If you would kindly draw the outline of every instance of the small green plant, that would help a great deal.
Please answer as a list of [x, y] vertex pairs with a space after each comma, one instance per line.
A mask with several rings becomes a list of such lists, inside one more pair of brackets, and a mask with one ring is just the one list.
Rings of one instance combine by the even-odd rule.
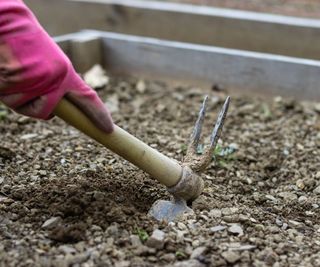
[[263, 103], [261, 106], [261, 111], [263, 115], [264, 118], [271, 118], [272, 116], [271, 110], [270, 109], [268, 105], [269, 104]]
[[175, 254], [177, 258], [186, 258], [186, 254], [184, 252], [180, 251], [176, 251], [176, 253]]
[[184, 156], [186, 153], [187, 149], [187, 145], [186, 144], [182, 144], [181, 146], [181, 150]]
[[141, 229], [137, 228], [139, 229], [136, 229], [136, 233], [139, 237], [142, 242], [144, 242], [148, 240], [149, 236], [147, 232], [145, 230]]
[[234, 153], [236, 152], [236, 148], [233, 146], [229, 146], [225, 148], [222, 148], [222, 146], [218, 144], [217, 145], [213, 154], [213, 160], [215, 160], [219, 166], [228, 169], [230, 169], [230, 162], [236, 159]]
[[0, 121], [5, 119], [8, 115], [8, 109], [4, 106], [1, 104], [0, 105]]

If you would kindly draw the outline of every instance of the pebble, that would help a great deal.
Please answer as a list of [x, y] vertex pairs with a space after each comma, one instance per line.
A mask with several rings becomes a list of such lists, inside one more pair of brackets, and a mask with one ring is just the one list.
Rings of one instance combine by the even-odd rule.
[[295, 228], [293, 227], [297, 227], [301, 226], [301, 223], [297, 221], [291, 220], [288, 221], [289, 226]]
[[129, 267], [131, 263], [129, 262], [131, 261], [118, 261], [120, 262], [116, 262], [114, 266], [115, 267]]
[[173, 253], [169, 253], [167, 254], [166, 254], [162, 256], [161, 255], [161, 260], [163, 260], [169, 262], [174, 261], [176, 258], [174, 254]]
[[279, 193], [279, 196], [283, 198], [284, 200], [289, 202], [293, 201], [297, 199], [297, 195], [291, 192], [283, 192]]
[[106, 233], [111, 236], [117, 236], [119, 234], [119, 230], [117, 225], [115, 224], [114, 225], [110, 225], [106, 230]]
[[236, 224], [232, 225], [232, 226], [228, 228], [228, 232], [234, 234], [238, 235], [239, 236], [243, 236], [244, 232], [243, 234], [243, 230], [241, 226], [237, 224]]
[[210, 217], [215, 218], [220, 218], [222, 217], [222, 213], [220, 209], [212, 209], [211, 211], [210, 209], [209, 215]]
[[282, 227], [280, 227], [284, 230], [286, 230], [288, 228], [288, 224], [287, 223], [283, 223]]
[[298, 202], [301, 203], [305, 203], [307, 201], [307, 197], [305, 196], [301, 196], [298, 198]]
[[265, 229], [264, 225], [260, 224], [256, 224], [255, 227], [256, 230], [259, 231], [264, 231]]
[[320, 185], [314, 189], [313, 192], [313, 193], [318, 194], [320, 194]]
[[60, 245], [58, 249], [62, 252], [66, 254], [73, 254], [77, 252], [77, 250], [73, 247], [65, 245]]
[[221, 225], [217, 225], [219, 226], [215, 226], [210, 228], [210, 232], [212, 233], [220, 231], [222, 231], [228, 227]]
[[222, 215], [226, 216], [231, 215], [237, 213], [238, 213], [239, 209], [237, 208], [223, 208], [221, 211]]
[[165, 233], [162, 231], [157, 229], [155, 230], [154, 230], [152, 234], [149, 238], [146, 243], [147, 246], [151, 248], [162, 249], [164, 245], [165, 237]]
[[276, 217], [276, 221], [275, 221], [277, 225], [281, 227], [283, 225], [283, 221], [281, 219], [277, 218]]
[[109, 83], [109, 78], [105, 73], [104, 69], [98, 64], [96, 64], [89, 70], [84, 74], [84, 79], [87, 84], [92, 87], [92, 88], [97, 89], [101, 88], [105, 86]]
[[266, 200], [267, 199], [271, 201], [276, 202], [277, 200], [274, 196], [267, 194], [266, 196]]
[[52, 229], [59, 225], [59, 224], [62, 220], [61, 217], [51, 217], [51, 218], [47, 220], [43, 223], [41, 227], [42, 227], [42, 228], [47, 230]]
[[232, 251], [226, 251], [222, 253], [221, 254], [221, 255], [227, 262], [232, 264], [236, 262], [240, 259], [240, 254], [238, 252]]
[[206, 251], [206, 247], [200, 247], [196, 248], [195, 250], [193, 250], [191, 255], [190, 258], [193, 259], [197, 258], [201, 255]]
[[197, 260], [193, 259], [189, 260], [183, 261], [180, 262], [177, 262], [173, 265], [170, 266], [177, 267], [205, 267], [205, 265]]
[[36, 133], [32, 134], [26, 134], [21, 136], [20, 139], [25, 140], [32, 139], [38, 136], [38, 134], [34, 134]]
[[140, 239], [137, 235], [131, 235], [130, 237], [130, 241], [132, 246], [137, 247], [142, 245], [142, 243]]
[[146, 89], [146, 85], [144, 81], [143, 80], [139, 80], [136, 85], [136, 90], [140, 93], [142, 94], [145, 93]]

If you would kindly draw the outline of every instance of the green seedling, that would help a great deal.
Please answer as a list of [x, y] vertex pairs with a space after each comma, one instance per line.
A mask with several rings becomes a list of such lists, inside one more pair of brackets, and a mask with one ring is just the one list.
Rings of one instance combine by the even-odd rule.
[[187, 145], [186, 144], [182, 144], [181, 146], [181, 150], [184, 156], [186, 153], [187, 149]]
[[218, 144], [215, 149], [214, 153], [213, 154], [213, 158], [218, 164], [220, 166], [227, 169], [230, 169], [230, 162], [236, 159], [234, 153], [236, 152], [236, 148], [232, 146], [229, 146], [225, 148], [222, 148], [221, 145]]
[[184, 252], [180, 251], [176, 251], [176, 253], [175, 254], [177, 258], [186, 258], [186, 254]]
[[271, 118], [272, 116], [272, 114], [270, 109], [268, 105], [269, 104], [263, 103], [261, 106], [262, 113], [264, 118]]
[[138, 228], [136, 231], [136, 233], [139, 237], [142, 242], [144, 242], [148, 240], [149, 236], [147, 232], [145, 230], [141, 229]]
[[6, 118], [8, 115], [8, 110], [4, 105], [0, 104], [0, 120], [2, 120], [6, 119]]

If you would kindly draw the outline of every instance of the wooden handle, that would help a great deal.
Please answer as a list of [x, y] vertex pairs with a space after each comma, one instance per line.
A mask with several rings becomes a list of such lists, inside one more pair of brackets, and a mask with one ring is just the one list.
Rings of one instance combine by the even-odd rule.
[[88, 136], [92, 138], [107, 148], [124, 158], [149, 174], [160, 182], [168, 187], [171, 187], [177, 184], [182, 175], [182, 167], [177, 163], [171, 159], [165, 156], [156, 150], [150, 147], [138, 139], [116, 125], [114, 131], [110, 134], [105, 133], [94, 125], [84, 113], [71, 103], [67, 99], [63, 98], [56, 107], [54, 113], [59, 117]]

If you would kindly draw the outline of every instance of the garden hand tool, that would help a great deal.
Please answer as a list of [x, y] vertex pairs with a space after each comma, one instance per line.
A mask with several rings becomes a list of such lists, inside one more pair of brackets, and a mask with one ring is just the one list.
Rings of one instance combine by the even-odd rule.
[[196, 152], [199, 144], [207, 103], [208, 97], [206, 97], [201, 108], [198, 118], [191, 136], [185, 159], [181, 165], [152, 148], [127, 132], [116, 125], [113, 132], [108, 134], [101, 130], [78, 108], [65, 98], [62, 99], [55, 108], [54, 114], [115, 153], [119, 155], [135, 165], [149, 174], [167, 187], [169, 192], [173, 195], [174, 201], [157, 201], [150, 210], [149, 214], [159, 221], [173, 221], [186, 212], [190, 212], [192, 210], [187, 206], [186, 201], [194, 200], [202, 193], [204, 186], [203, 181], [198, 174], [204, 170], [211, 161], [213, 152], [220, 135], [228, 109], [230, 98], [227, 98], [221, 111], [212, 133], [209, 147], [202, 156], [198, 156]]

